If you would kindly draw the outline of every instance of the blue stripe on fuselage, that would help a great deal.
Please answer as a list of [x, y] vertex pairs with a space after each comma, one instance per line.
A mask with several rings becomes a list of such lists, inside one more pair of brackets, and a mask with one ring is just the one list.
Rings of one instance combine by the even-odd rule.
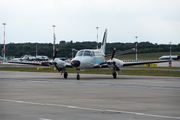
[[100, 61], [94, 58], [94, 57], [90, 57], [93, 58], [94, 61], [98, 64], [103, 63], [103, 61]]

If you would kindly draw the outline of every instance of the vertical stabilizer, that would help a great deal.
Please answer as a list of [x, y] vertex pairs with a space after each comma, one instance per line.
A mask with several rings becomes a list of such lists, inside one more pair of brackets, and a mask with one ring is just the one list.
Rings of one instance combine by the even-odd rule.
[[102, 43], [101, 46], [101, 51], [102, 49], [105, 54], [105, 51], [106, 46], [107, 34], [107, 29], [105, 29], [105, 30]]

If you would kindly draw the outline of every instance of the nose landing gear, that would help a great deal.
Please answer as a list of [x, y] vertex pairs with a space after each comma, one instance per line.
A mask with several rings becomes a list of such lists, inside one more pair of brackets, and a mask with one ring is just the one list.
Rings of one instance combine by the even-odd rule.
[[77, 80], [80, 80], [80, 76], [81, 75], [77, 74]]
[[80, 80], [79, 70], [77, 68], [77, 80]]

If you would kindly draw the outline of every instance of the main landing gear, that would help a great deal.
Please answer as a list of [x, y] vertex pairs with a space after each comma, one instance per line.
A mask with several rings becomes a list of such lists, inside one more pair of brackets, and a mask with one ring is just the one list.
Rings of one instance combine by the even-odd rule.
[[68, 74], [66, 71], [66, 69], [61, 69], [56, 66], [56, 67], [61, 74], [61, 76], [64, 72], [64, 78], [67, 78]]
[[114, 79], [118, 78], [117, 77], [117, 71], [119, 71], [115, 68], [113, 68], [113, 73], [112, 74]]
[[61, 72], [61, 76], [64, 72], [64, 78], [67, 78], [68, 74], [66, 71], [66, 69], [59, 69], [58, 67], [58, 71]]
[[117, 77], [117, 72], [113, 72], [113, 74], [112, 74], [114, 79], [118, 78]]
[[64, 72], [64, 78], [67, 78], [68, 74], [67, 72]]

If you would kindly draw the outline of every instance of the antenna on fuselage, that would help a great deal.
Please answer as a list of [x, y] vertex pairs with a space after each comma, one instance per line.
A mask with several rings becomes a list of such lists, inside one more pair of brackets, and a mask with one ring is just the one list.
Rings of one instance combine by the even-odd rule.
[[100, 27], [96, 27], [97, 31], [97, 50], [98, 48], [98, 28]]

